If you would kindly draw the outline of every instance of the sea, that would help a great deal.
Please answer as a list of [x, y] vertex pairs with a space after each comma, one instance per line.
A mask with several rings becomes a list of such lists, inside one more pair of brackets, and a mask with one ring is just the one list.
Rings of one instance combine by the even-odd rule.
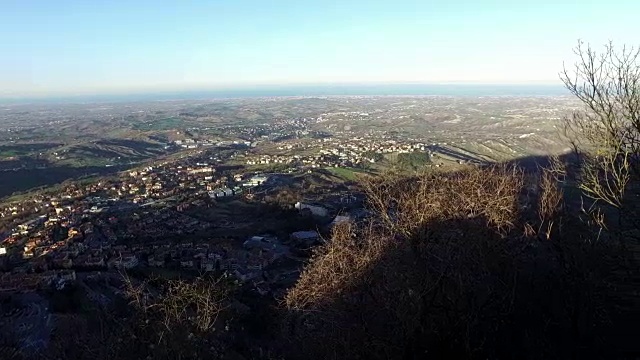
[[148, 92], [144, 93], [62, 96], [7, 98], [0, 97], [0, 104], [20, 104], [91, 103], [136, 102], [151, 101], [226, 99], [284, 97], [357, 96], [463, 96], [468, 97], [491, 96], [558, 96], [569, 95], [567, 90], [561, 85], [524, 85], [458, 84], [373, 84], [369, 85], [315, 85], [261, 86], [208, 90]]

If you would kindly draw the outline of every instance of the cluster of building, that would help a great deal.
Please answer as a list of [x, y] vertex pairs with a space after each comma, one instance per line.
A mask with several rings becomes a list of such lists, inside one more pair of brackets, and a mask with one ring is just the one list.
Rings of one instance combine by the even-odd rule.
[[105, 179], [87, 184], [70, 184], [57, 189], [55, 193], [46, 193], [35, 194], [17, 201], [0, 205], [0, 227], [15, 227], [27, 221], [37, 221], [37, 216], [48, 216], [53, 213], [96, 213], [110, 209], [116, 209], [120, 206], [135, 204], [142, 205], [169, 198], [210, 194], [214, 198], [222, 192], [227, 196], [232, 189], [233, 194], [240, 194], [242, 188], [257, 186], [266, 182], [267, 178], [263, 176], [238, 172], [234, 174], [216, 171], [216, 167], [227, 158], [234, 156], [234, 151], [223, 157], [218, 153], [214, 154], [205, 151], [177, 160], [160, 162], [127, 172], [114, 179]]
[[[87, 183], [68, 183], [52, 192], [40, 192], [0, 206], [0, 269], [24, 277], [26, 283], [47, 283], [52, 273], [60, 273], [68, 280], [70, 271], [98, 269], [147, 267], [207, 272], [212, 271], [228, 272], [243, 281], [258, 281], [263, 293], [266, 269], [276, 262], [287, 258], [291, 250], [307, 250], [322, 239], [316, 231], [296, 231], [284, 240], [265, 235], [227, 241], [216, 239], [202, 241], [201, 236], [213, 226], [220, 228], [224, 225], [199, 219], [186, 211], [191, 206], [211, 207], [223, 198], [259, 193], [257, 189], [267, 189], [281, 175], [255, 173], [246, 168], [227, 165], [243, 162], [249, 165], [260, 164], [285, 163], [296, 169], [331, 166], [354, 166], [363, 162], [376, 162], [376, 155], [394, 152], [424, 151], [429, 147], [420, 142], [358, 137], [315, 137], [308, 125], [319, 120], [301, 118], [276, 121], [273, 129], [256, 127], [236, 128], [237, 131], [251, 130], [251, 140], [223, 141], [184, 139], [176, 141], [171, 145], [188, 149], [185, 156], [159, 161], [122, 173], [118, 176]], [[270, 140], [274, 135], [287, 138], [277, 142], [283, 153], [275, 155], [259, 155], [252, 150], [258, 141]], [[319, 205], [298, 203], [294, 206], [300, 211], [327, 218], [331, 212]], [[197, 241], [178, 241], [177, 237], [196, 235]], [[37, 279], [40, 273], [44, 282], [26, 279]]]
[[360, 137], [331, 137], [322, 139], [316, 139], [312, 141], [299, 139], [289, 140], [278, 146], [278, 150], [283, 150], [281, 154], [247, 154], [245, 162], [248, 165], [273, 164], [286, 164], [293, 168], [345, 167], [355, 167], [379, 161], [384, 155], [393, 153], [397, 154], [421, 151], [433, 155], [432, 147], [438, 144], [428, 145], [422, 142], [394, 140]]
[[[290, 254], [290, 248], [305, 249], [319, 242], [321, 237], [316, 231], [301, 231], [292, 233], [288, 239], [281, 240], [271, 235], [252, 236], [244, 240], [236, 238], [212, 239], [201, 241], [175, 241], [170, 237], [185, 231], [195, 231], [204, 224], [179, 212], [164, 209], [150, 211], [145, 216], [119, 219], [112, 213], [87, 214], [79, 210], [75, 211], [62, 211], [54, 216], [43, 216], [19, 226], [13, 234], [3, 240], [1, 259], [6, 260], [3, 266], [7, 273], [0, 278], [0, 287], [9, 290], [34, 290], [58, 278], [66, 281], [76, 277], [74, 271], [85, 271], [145, 267], [204, 272], [218, 271], [227, 272], [243, 282], [261, 278], [261, 291], [266, 289], [262, 273], [276, 261]], [[152, 233], [150, 229], [163, 228], [165, 232]], [[144, 237], [155, 239], [155, 241], [137, 241]]]
[[257, 145], [251, 141], [229, 140], [225, 140], [221, 141], [208, 139], [195, 139], [187, 138], [180, 140], [175, 140], [172, 144], [175, 146], [180, 147], [186, 149], [195, 149], [201, 147], [211, 147], [209, 146], [226, 147], [232, 146], [241, 147], [251, 147]]
[[[129, 266], [138, 264], [139, 256], [129, 256], [128, 251], [112, 247], [117, 240], [126, 241], [142, 236], [146, 238], [160, 238], [171, 235], [189, 234], [206, 230], [211, 224], [186, 215], [180, 211], [191, 195], [196, 199], [209, 196], [213, 198], [241, 193], [241, 186], [234, 186], [234, 191], [226, 187], [232, 182], [247, 187], [257, 186], [269, 180], [264, 176], [241, 176], [229, 179], [227, 175], [217, 174], [214, 167], [207, 163], [187, 158], [179, 161], [162, 163], [131, 171], [115, 179], [103, 180], [85, 185], [71, 184], [58, 190], [55, 194], [42, 193], [0, 207], [0, 225], [6, 229], [0, 233], [0, 266], [5, 269], [10, 268], [16, 272], [45, 271], [49, 269], [68, 269], [76, 267]], [[162, 211], [153, 209], [155, 204], [167, 205], [172, 198], [178, 198], [175, 212], [170, 205]], [[152, 216], [140, 217], [140, 212], [152, 211]], [[130, 217], [117, 218], [119, 213], [133, 213]], [[94, 232], [96, 225], [100, 230]]]

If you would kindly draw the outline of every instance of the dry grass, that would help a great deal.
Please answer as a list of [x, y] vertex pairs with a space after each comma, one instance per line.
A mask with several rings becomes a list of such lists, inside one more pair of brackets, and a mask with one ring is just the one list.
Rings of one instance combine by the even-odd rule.
[[146, 281], [137, 281], [126, 275], [124, 281], [127, 304], [120, 306], [113, 305], [107, 309], [100, 309], [91, 316], [74, 318], [58, 330], [50, 351], [41, 358], [50, 359], [72, 358], [77, 359], [184, 359], [208, 357], [216, 358], [216, 353], [223, 346], [218, 340], [214, 327], [218, 318], [224, 314], [229, 298], [229, 287], [219, 279], [198, 278], [193, 281], [172, 280], [153, 285]]
[[193, 281], [175, 280], [167, 280], [163, 287], [161, 294], [153, 297], [146, 292], [149, 286], [146, 282], [135, 286], [130, 278], [125, 277], [127, 295], [134, 307], [142, 314], [153, 318], [163, 324], [169, 333], [177, 324], [190, 324], [199, 331], [204, 332], [211, 330], [220, 314], [226, 307], [229, 297], [229, 288], [222, 285], [223, 279], [207, 279], [200, 276]]
[[158, 279], [141, 281], [123, 274], [126, 299], [120, 299], [105, 308], [91, 309], [89, 314], [57, 316], [56, 322], [57, 328], [52, 337], [49, 349], [34, 359], [86, 359], [99, 360], [122, 359], [185, 359], [218, 358], [229, 346], [221, 340], [225, 335], [221, 322], [229, 321], [233, 313], [228, 308], [231, 287], [221, 279], [199, 277], [192, 281], [182, 280], [173, 280], [165, 281]]
[[364, 184], [371, 209], [376, 213], [387, 227], [397, 233], [406, 236], [412, 235], [418, 226], [440, 219], [466, 219], [482, 217], [486, 219], [489, 225], [503, 232], [512, 229], [517, 218], [519, 195], [525, 182], [522, 171], [513, 167], [495, 166], [487, 169], [471, 167], [452, 174], [434, 173], [408, 177], [391, 175], [376, 179], [372, 179]]
[[352, 286], [354, 281], [370, 270], [381, 258], [392, 244], [389, 237], [380, 232], [376, 232], [371, 224], [364, 229], [357, 229], [354, 224], [347, 222], [337, 225], [332, 232], [331, 239], [327, 244], [316, 249], [310, 262], [303, 272], [296, 286], [287, 293], [284, 302], [287, 308], [299, 310], [307, 309], [313, 306], [317, 307], [322, 302], [327, 302], [339, 297]]
[[539, 171], [540, 174], [538, 182], [539, 186], [538, 215], [539, 220], [538, 233], [542, 235], [547, 241], [551, 238], [553, 227], [563, 219], [559, 214], [562, 207], [563, 193], [559, 183], [566, 175], [566, 170], [564, 166], [557, 157], [551, 158], [551, 165], [547, 168], [540, 168]]
[[[296, 286], [290, 290], [285, 299], [285, 304], [288, 308], [297, 310], [318, 306], [320, 302], [325, 302], [338, 297], [353, 286], [353, 282], [379, 263], [382, 256], [397, 248], [399, 241], [418, 238], [428, 241], [424, 234], [433, 230], [426, 225], [441, 221], [482, 219], [489, 226], [503, 233], [513, 228], [518, 216], [518, 201], [524, 181], [523, 174], [517, 169], [500, 166], [486, 169], [471, 167], [456, 174], [434, 173], [408, 177], [401, 175], [389, 175], [379, 178], [372, 178], [364, 184], [370, 207], [378, 216], [374, 221], [382, 225], [374, 226], [372, 222], [360, 227], [350, 223], [343, 224], [334, 228], [330, 241], [317, 249]], [[458, 229], [442, 229], [446, 235], [455, 235]]]
[[[283, 303], [289, 314], [285, 334], [306, 357], [327, 359], [366, 358], [422, 358], [426, 350], [434, 357], [472, 358], [509, 356], [511, 350], [543, 354], [543, 348], [562, 349], [561, 328], [569, 326], [576, 319], [590, 319], [600, 313], [594, 296], [580, 301], [580, 293], [595, 288], [596, 269], [587, 265], [588, 249], [577, 247], [562, 233], [563, 215], [562, 192], [558, 182], [563, 175], [562, 167], [557, 164], [535, 175], [534, 194], [526, 194], [526, 176], [517, 169], [501, 166], [486, 168], [471, 167], [453, 174], [431, 173], [416, 175], [386, 175], [365, 184], [371, 210], [377, 215], [371, 222], [379, 226], [349, 224], [335, 229], [331, 240], [317, 250], [295, 287], [290, 290]], [[579, 330], [590, 332], [599, 318]], [[572, 341], [582, 342], [581, 334], [572, 334]], [[532, 332], [543, 334], [531, 337]]]

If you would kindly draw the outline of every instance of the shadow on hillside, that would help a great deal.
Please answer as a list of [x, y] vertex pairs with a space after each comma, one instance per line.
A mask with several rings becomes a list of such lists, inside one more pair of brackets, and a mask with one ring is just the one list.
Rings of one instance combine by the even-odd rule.
[[[540, 167], [544, 168], [549, 166], [551, 164], [552, 160], [550, 156], [541, 155], [539, 156], [530, 156], [518, 158], [505, 162], [504, 164], [517, 167], [524, 170], [526, 172], [537, 172]], [[568, 169], [571, 173], [567, 175], [575, 176], [579, 170], [579, 155], [574, 152], [570, 152], [562, 154], [557, 157], [560, 162], [568, 165]]]
[[78, 180], [86, 177], [111, 175], [123, 170], [133, 167], [135, 165], [115, 165], [117, 166], [105, 167], [96, 166], [74, 167], [67, 166], [59, 167], [7, 170], [0, 172], [0, 198], [11, 195], [14, 193], [32, 190], [39, 187], [56, 185], [68, 180]]
[[487, 161], [478, 156], [473, 156], [467, 153], [460, 152], [453, 149], [444, 147], [439, 145], [432, 145], [434, 146], [429, 146], [429, 150], [449, 157], [456, 160], [460, 160], [473, 163], [480, 164], [486, 164]]
[[[170, 330], [154, 313], [144, 314], [123, 300], [119, 311], [103, 309], [88, 317], [59, 316], [52, 347], [42, 358], [106, 359], [177, 358], [268, 359], [462, 359], [639, 358], [640, 347], [634, 337], [638, 323], [637, 300], [624, 294], [631, 285], [625, 255], [612, 241], [595, 241], [594, 231], [576, 217], [577, 208], [565, 207], [549, 240], [526, 230], [525, 223], [538, 221], [536, 194], [524, 188], [508, 205], [517, 204], [510, 232], [492, 225], [489, 215], [480, 213], [473, 216], [445, 216], [425, 221], [416, 221], [407, 235], [397, 235], [379, 225], [358, 224], [334, 235], [332, 242], [342, 242], [326, 258], [342, 259], [328, 261], [327, 270], [313, 282], [324, 286], [321, 295], [296, 307], [276, 307], [263, 297], [255, 295], [243, 304], [231, 301], [216, 322], [215, 330], [198, 332], [186, 322], [171, 324]], [[530, 173], [550, 161], [543, 156], [514, 160]], [[450, 184], [457, 174], [451, 174], [443, 184]], [[408, 181], [407, 191], [418, 187]], [[572, 160], [571, 153], [562, 159]], [[336, 277], [341, 271], [346, 277]]]
[[[383, 231], [375, 241], [383, 243], [384, 251], [378, 256], [370, 256], [362, 261], [346, 281], [325, 272], [319, 283], [333, 282], [332, 291], [321, 297], [288, 310], [283, 331], [293, 358], [344, 359], [392, 359], [457, 358], [477, 359], [620, 358], [640, 355], [640, 346], [631, 338], [635, 330], [633, 308], [622, 309], [619, 305], [622, 294], [612, 287], [630, 279], [621, 275], [621, 258], [626, 256], [614, 242], [595, 241], [595, 233], [572, 213], [577, 209], [566, 208], [548, 241], [524, 231], [524, 222], [536, 218], [536, 207], [521, 206], [513, 229], [507, 234], [488, 225], [490, 221], [482, 215], [466, 218], [442, 218], [424, 223], [416, 223], [410, 236], [385, 238]], [[530, 172], [550, 162], [544, 157], [517, 159], [514, 163]], [[347, 236], [347, 242], [362, 243], [367, 234], [355, 230]], [[562, 160], [572, 161], [576, 156], [568, 153]], [[330, 271], [339, 271], [340, 264], [333, 264]], [[350, 244], [348, 251], [359, 248]], [[339, 257], [334, 249], [331, 257]]]

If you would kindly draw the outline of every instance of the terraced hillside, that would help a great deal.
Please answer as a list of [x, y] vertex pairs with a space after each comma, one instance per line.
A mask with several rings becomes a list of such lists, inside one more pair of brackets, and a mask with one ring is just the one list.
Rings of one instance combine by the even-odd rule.
[[85, 143], [73, 144], [73, 145], [62, 147], [56, 151], [57, 155], [61, 160], [61, 163], [67, 163], [71, 165], [96, 165], [121, 164], [135, 162], [153, 158], [160, 155], [167, 153], [163, 144], [150, 139], [104, 139]]

